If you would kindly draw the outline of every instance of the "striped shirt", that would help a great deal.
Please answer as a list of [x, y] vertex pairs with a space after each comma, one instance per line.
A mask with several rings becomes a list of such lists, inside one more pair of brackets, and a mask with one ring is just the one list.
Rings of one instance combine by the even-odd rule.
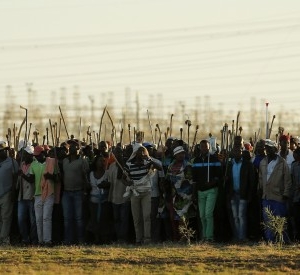
[[128, 173], [130, 178], [135, 181], [135, 180], [139, 180], [148, 174], [151, 164], [151, 160], [144, 160], [143, 164], [138, 164], [134, 163], [134, 158], [133, 161], [126, 162], [125, 169]]

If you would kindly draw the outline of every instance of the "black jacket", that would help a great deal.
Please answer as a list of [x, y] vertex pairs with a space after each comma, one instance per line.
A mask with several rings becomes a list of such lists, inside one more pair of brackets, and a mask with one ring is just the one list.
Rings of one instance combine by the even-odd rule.
[[[240, 191], [239, 189], [240, 199], [241, 199], [250, 201], [251, 199], [254, 186], [255, 180], [254, 166], [251, 160], [247, 160], [243, 159], [242, 162], [240, 173]], [[228, 199], [231, 199], [234, 193], [233, 182], [233, 177], [232, 170], [233, 164], [232, 160], [229, 164], [228, 169], [228, 179], [226, 183], [226, 187], [228, 196]]]
[[[222, 171], [221, 164], [216, 155], [213, 155], [209, 154], [209, 160], [207, 155], [203, 158], [200, 154], [200, 156], [194, 158], [192, 162], [192, 171], [193, 181], [195, 185], [195, 191], [205, 191], [218, 186], [220, 184], [222, 176]], [[209, 172], [209, 180], [208, 177], [208, 170]]]

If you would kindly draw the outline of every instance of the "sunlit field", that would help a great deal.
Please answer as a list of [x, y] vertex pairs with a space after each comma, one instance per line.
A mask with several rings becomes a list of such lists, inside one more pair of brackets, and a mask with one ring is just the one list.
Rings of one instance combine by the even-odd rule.
[[99, 246], [58, 246], [50, 248], [38, 247], [31, 247], [27, 248], [10, 246], [0, 248], [0, 274], [36, 274], [197, 274], [201, 273], [234, 274], [277, 274], [284, 273], [295, 274], [300, 272], [300, 245], [293, 245], [283, 246], [281, 250], [275, 245], [268, 245], [263, 243], [257, 244], [236, 245], [206, 244], [193, 244], [190, 246], [183, 244], [173, 244], [169, 243], [165, 244], [143, 246], [125, 245], [121, 246], [117, 245]]

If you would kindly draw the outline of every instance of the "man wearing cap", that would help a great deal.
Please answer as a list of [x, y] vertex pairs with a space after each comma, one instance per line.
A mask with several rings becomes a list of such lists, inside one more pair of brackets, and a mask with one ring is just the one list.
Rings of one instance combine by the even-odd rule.
[[[285, 217], [287, 216], [287, 201], [290, 194], [292, 185], [291, 178], [290, 170], [287, 163], [284, 158], [277, 154], [277, 143], [269, 139], [266, 139], [265, 142], [266, 153], [266, 157], [260, 162], [259, 171], [259, 186], [262, 190], [262, 197], [263, 219], [264, 223], [268, 223], [268, 218], [265, 211], [266, 208], [269, 208], [272, 213], [276, 216]], [[265, 239], [268, 241], [275, 241], [274, 233], [267, 229], [265, 232]], [[286, 241], [286, 235], [285, 238]]]
[[18, 164], [15, 160], [8, 156], [9, 151], [9, 147], [7, 145], [5, 141], [0, 141], [0, 216], [1, 214], [0, 221], [1, 219], [0, 228], [0, 245], [10, 245], [10, 230], [11, 226], [13, 209], [12, 192], [12, 188], [15, 188], [15, 181], [18, 170]]
[[52, 217], [54, 201], [54, 183], [56, 180], [57, 171], [56, 164], [56, 160], [52, 158], [46, 157], [43, 146], [37, 145], [34, 149], [33, 155], [35, 160], [31, 164], [29, 171], [29, 177], [22, 172], [22, 177], [30, 182], [34, 182], [35, 188], [35, 192], [34, 205], [36, 221], [37, 229], [38, 241], [40, 245], [52, 246]]
[[[23, 245], [34, 244], [38, 243], [36, 223], [35, 213], [34, 208], [34, 196], [35, 190], [34, 183], [28, 181], [23, 177], [19, 175], [17, 184], [18, 194], [18, 225], [22, 240], [21, 240]], [[21, 159], [20, 168], [22, 173], [28, 176], [31, 164], [33, 161], [33, 154], [34, 150], [33, 146], [28, 145], [24, 148], [20, 148], [18, 155], [20, 155], [20, 161]]]

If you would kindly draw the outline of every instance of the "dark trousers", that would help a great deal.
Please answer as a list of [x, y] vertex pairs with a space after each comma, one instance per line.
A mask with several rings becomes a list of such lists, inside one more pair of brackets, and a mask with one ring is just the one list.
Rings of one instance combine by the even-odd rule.
[[158, 210], [160, 198], [158, 197], [151, 197], [151, 238], [153, 242], [160, 242], [161, 240], [161, 233], [160, 235], [161, 229], [161, 220], [159, 216], [158, 218]]
[[129, 201], [121, 204], [112, 204], [113, 210], [114, 225], [114, 229], [117, 241], [122, 242], [128, 242], [129, 222], [131, 208], [130, 207], [130, 203]]

